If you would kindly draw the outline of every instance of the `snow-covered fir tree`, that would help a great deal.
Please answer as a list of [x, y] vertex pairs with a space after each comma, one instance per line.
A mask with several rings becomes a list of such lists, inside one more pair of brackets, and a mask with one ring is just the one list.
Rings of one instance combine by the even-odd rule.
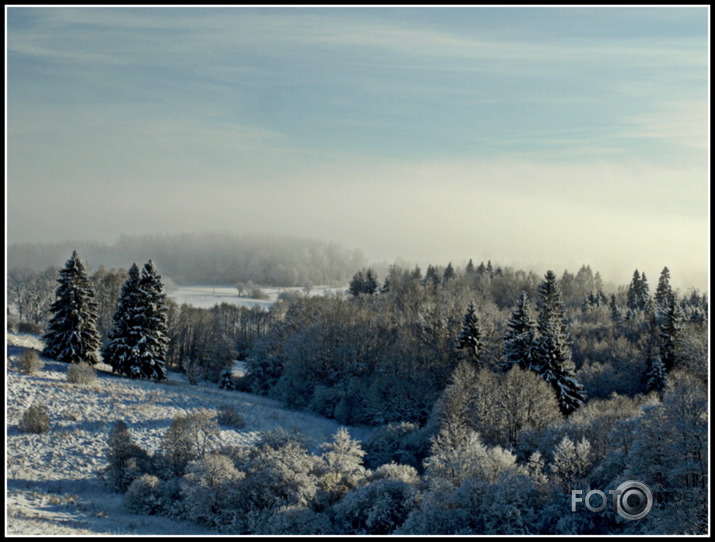
[[349, 290], [350, 294], [356, 297], [361, 294], [373, 294], [379, 291], [378, 281], [376, 273], [372, 268], [369, 268], [358, 271], [353, 277], [349, 285]]
[[158, 380], [166, 378], [166, 354], [169, 340], [167, 336], [167, 317], [166, 296], [161, 276], [153, 262], [149, 260], [144, 267], [140, 283], [140, 288], [144, 292], [146, 301], [145, 322], [145, 335], [146, 339], [141, 345], [141, 367], [139, 371], [141, 376]]
[[660, 347], [661, 341], [660, 332], [660, 328], [657, 317], [652, 311], [649, 318], [649, 325], [648, 334], [643, 347], [646, 367], [645, 378], [645, 386], [647, 392], [655, 391], [662, 396], [667, 384], [667, 380], [665, 367], [661, 358]]
[[456, 347], [460, 354], [476, 368], [481, 367], [481, 356], [484, 350], [484, 334], [477, 314], [473, 302], [470, 302], [464, 315], [463, 320], [462, 328], [457, 339]]
[[670, 297], [674, 295], [670, 282], [670, 272], [668, 267], [664, 267], [659, 278], [658, 284], [654, 295], [656, 308], [659, 317], [666, 311], [670, 301]]
[[507, 362], [504, 369], [508, 369], [517, 364], [525, 370], [531, 370], [533, 361], [533, 351], [536, 334], [536, 321], [531, 303], [526, 292], [522, 291], [518, 296], [511, 316], [507, 323], [508, 330], [504, 338], [504, 354]]
[[648, 392], [654, 391], [660, 394], [664, 392], [667, 382], [665, 367], [659, 356], [652, 354], [647, 359], [646, 388]]
[[443, 280], [445, 283], [452, 279], [456, 277], [456, 273], [451, 263], [451, 261], [445, 269], [443, 275]]
[[95, 300], [95, 292], [86, 272], [85, 267], [75, 251], [59, 273], [59, 286], [56, 292], [56, 298], [49, 310], [54, 314], [49, 323], [48, 330], [44, 336], [46, 346], [42, 355], [61, 361], [76, 363], [83, 361], [94, 365], [99, 361], [98, 352], [100, 344], [100, 336], [96, 327], [97, 317], [97, 304]]
[[660, 321], [660, 332], [661, 342], [660, 344], [661, 358], [666, 371], [669, 372], [674, 368], [676, 360], [677, 350], [682, 340], [683, 316], [682, 311], [674, 296], [671, 296], [667, 306], [661, 316]]
[[639, 312], [647, 312], [651, 307], [651, 301], [648, 283], [645, 273], [640, 273], [636, 268], [627, 292], [627, 306], [628, 310], [627, 317], [632, 318], [636, 316]]
[[142, 302], [142, 297], [139, 290], [140, 272], [136, 264], [132, 264], [128, 272], [128, 277], [122, 287], [113, 318], [113, 326], [108, 335], [109, 341], [102, 350], [103, 360], [112, 367], [114, 372], [126, 375], [130, 374], [130, 368], [132, 361], [132, 351], [141, 338], [141, 330], [138, 323]]
[[556, 393], [560, 408], [564, 414], [569, 414], [578, 408], [584, 403], [586, 396], [582, 385], [575, 377], [570, 342], [566, 327], [564, 309], [556, 277], [550, 269], [545, 276], [545, 280], [539, 287], [540, 300], [538, 304], [539, 314], [537, 320], [537, 327], [539, 335], [535, 345], [533, 367], [539, 375], [553, 387]]
[[163, 284], [155, 266], [151, 260], [144, 267], [141, 276], [135, 263], [129, 270], [129, 276], [123, 287], [114, 317], [114, 325], [109, 334], [110, 341], [102, 351], [105, 361], [110, 364], [115, 372], [136, 378], [146, 378], [158, 381], [166, 378], [166, 352], [168, 344], [166, 321], [166, 296], [163, 291]]

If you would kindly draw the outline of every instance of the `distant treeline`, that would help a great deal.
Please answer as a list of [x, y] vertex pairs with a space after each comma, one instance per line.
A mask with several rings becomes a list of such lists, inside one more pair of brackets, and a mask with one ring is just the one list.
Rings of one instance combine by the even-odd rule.
[[69, 241], [49, 244], [29, 243], [9, 245], [7, 249], [8, 270], [24, 268], [39, 272], [51, 267], [60, 267], [72, 250], [77, 250], [91, 267], [119, 268], [126, 269], [134, 262], [152, 259], [165, 276], [180, 284], [198, 283], [215, 284], [232, 284], [251, 281], [259, 284], [281, 286], [298, 286], [326, 284], [346, 284], [358, 268], [366, 264], [364, 256], [358, 250], [349, 250], [335, 243], [311, 239], [266, 235], [240, 235], [221, 233], [123, 236], [114, 244]]

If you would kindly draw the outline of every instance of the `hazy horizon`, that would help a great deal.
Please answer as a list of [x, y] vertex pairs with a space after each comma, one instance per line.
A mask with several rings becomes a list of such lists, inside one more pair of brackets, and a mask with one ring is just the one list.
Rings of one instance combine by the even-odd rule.
[[490, 261], [518, 268], [576, 272], [584, 263], [617, 284], [627, 283], [635, 268], [645, 271], [653, 288], [663, 267], [668, 265], [675, 286], [707, 289], [709, 274], [709, 7], [648, 8], [52, 8], [6, 7], [6, 244], [87, 240], [112, 244], [122, 235], [218, 231], [286, 234], [337, 242], [362, 251], [370, 262], [449, 263]]

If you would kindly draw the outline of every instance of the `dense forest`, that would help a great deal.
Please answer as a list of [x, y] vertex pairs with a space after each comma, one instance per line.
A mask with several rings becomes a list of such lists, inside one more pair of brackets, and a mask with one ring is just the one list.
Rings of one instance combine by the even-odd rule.
[[[652, 289], [645, 274], [635, 270], [630, 283], [606, 292], [599, 274], [584, 264], [576, 273], [535, 273], [470, 261], [466, 267], [431, 265], [425, 270], [392, 266], [382, 279], [369, 267], [354, 272], [346, 294], [312, 297], [297, 293], [278, 300], [269, 311], [221, 304], [207, 310], [166, 303], [167, 366], [185, 371], [193, 382], [206, 378], [226, 387], [277, 398], [291, 408], [309, 410], [348, 425], [365, 424], [375, 428], [367, 441], [359, 444], [340, 432], [319, 457], [307, 451], [297, 435], [268, 435], [251, 450], [212, 449], [208, 444], [186, 456], [181, 447], [198, 435], [204, 437], [211, 422], [196, 415], [179, 421], [156, 458], [131, 443], [130, 428], [116, 427], [110, 448], [111, 480], [126, 496], [128, 507], [141, 512], [186, 517], [224, 532], [263, 534], [374, 534], [703, 533], [707, 530], [708, 414], [708, 297], [699, 291], [675, 292], [667, 266]], [[614, 491], [632, 479], [649, 485], [658, 511], [636, 522], [610, 507], [595, 513], [573, 497], [573, 491]], [[101, 269], [88, 277], [96, 291], [98, 331], [104, 344], [111, 335], [112, 313], [127, 273]], [[45, 326], [36, 309], [40, 301], [21, 303], [23, 289], [16, 280], [9, 290], [24, 319]], [[245, 360], [246, 376], [235, 380], [229, 373], [235, 359]], [[50, 279], [49, 272], [27, 274], [25, 283]]]

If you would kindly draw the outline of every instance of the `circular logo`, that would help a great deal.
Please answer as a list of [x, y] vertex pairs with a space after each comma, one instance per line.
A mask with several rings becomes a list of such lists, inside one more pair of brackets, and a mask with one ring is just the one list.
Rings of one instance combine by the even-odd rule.
[[653, 496], [651, 490], [646, 484], [636, 481], [627, 481], [619, 485], [616, 491], [616, 501], [617, 511], [620, 516], [627, 520], [638, 520], [643, 518], [648, 515], [653, 506]]

